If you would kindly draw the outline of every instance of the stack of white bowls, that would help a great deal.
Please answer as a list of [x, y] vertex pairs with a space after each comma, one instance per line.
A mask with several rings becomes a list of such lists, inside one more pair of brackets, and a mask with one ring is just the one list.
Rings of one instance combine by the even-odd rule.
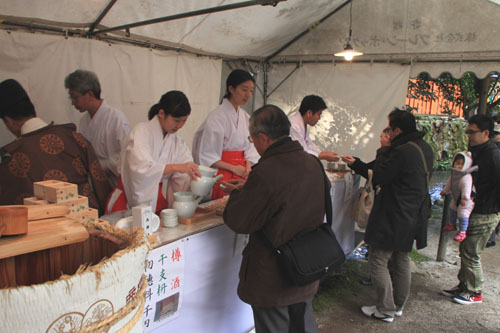
[[161, 214], [161, 220], [162, 226], [167, 227], [174, 227], [178, 225], [178, 218], [176, 209], [163, 209], [160, 214]]

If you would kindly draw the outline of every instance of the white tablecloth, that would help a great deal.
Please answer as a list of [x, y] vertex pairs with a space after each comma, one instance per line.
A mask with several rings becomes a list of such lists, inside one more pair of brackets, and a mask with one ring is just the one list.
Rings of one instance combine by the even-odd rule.
[[242, 258], [241, 250], [242, 246], [235, 243], [235, 233], [225, 225], [221, 225], [212, 229], [189, 236], [186, 241], [185, 248], [185, 270], [184, 274], [185, 280], [182, 303], [179, 317], [154, 330], [153, 333], [168, 332], [188, 333], [195, 332], [240, 333], [249, 332], [254, 326], [252, 309], [249, 305], [242, 302], [237, 295], [237, 288], [239, 280], [238, 274]]
[[332, 209], [333, 213], [332, 218], [332, 228], [342, 248], [346, 254], [351, 252], [354, 250], [355, 242], [354, 234], [355, 232], [354, 228], [355, 224], [351, 217], [352, 202], [353, 197], [360, 185], [360, 176], [347, 173], [344, 178], [336, 178], [330, 175], [331, 185], [330, 193], [332, 198]]

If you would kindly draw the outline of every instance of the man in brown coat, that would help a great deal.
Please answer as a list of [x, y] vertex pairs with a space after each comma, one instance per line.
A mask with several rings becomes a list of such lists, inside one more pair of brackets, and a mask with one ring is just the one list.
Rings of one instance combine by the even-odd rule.
[[35, 109], [23, 87], [15, 80], [9, 79], [0, 83], [0, 117], [4, 122], [7, 128], [16, 136], [16, 140], [6, 145], [0, 149], [1, 162], [0, 167], [0, 205], [23, 204], [23, 198], [33, 196], [33, 182], [53, 179], [77, 184], [79, 194], [88, 197], [90, 207], [98, 209], [103, 214], [107, 197], [110, 191], [111, 187], [90, 143], [80, 134], [76, 132], [75, 124], [56, 125], [52, 123], [48, 124], [36, 116]]
[[282, 110], [272, 105], [267, 105], [252, 113], [249, 125], [250, 139], [261, 156], [258, 164], [254, 166], [245, 184], [236, 180], [224, 183], [226, 192], [231, 193], [224, 214], [224, 221], [235, 233], [250, 234], [249, 242], [244, 250], [239, 276], [238, 294], [241, 300], [251, 305], [253, 310], [256, 332], [317, 332], [317, 327], [312, 310], [312, 299], [318, 288], [318, 281], [303, 287], [297, 287], [289, 284], [278, 268], [276, 255], [257, 232], [262, 231], [275, 247], [279, 247], [304, 228], [317, 226], [323, 223], [325, 213], [324, 178], [317, 159], [304, 151], [301, 145], [289, 137], [290, 123]]

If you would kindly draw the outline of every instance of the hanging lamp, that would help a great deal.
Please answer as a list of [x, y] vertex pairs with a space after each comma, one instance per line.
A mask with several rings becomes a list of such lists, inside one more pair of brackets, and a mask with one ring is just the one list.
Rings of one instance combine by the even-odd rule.
[[358, 51], [354, 50], [350, 43], [351, 42], [352, 30], [352, 2], [354, 1], [351, 1], [350, 6], [350, 11], [349, 32], [349, 36], [346, 44], [343, 51], [334, 54], [334, 56], [343, 57], [346, 61], [350, 61], [354, 58], [352, 57], [363, 55], [363, 53]]

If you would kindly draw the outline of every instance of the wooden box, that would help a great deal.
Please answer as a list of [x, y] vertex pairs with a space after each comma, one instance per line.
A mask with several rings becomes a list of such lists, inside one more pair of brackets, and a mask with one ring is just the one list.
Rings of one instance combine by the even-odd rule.
[[81, 210], [78, 212], [69, 214], [70, 217], [82, 223], [97, 222], [99, 219], [97, 210], [92, 208], [86, 208], [88, 209]]
[[74, 200], [78, 199], [78, 189], [76, 184], [69, 183], [55, 180], [46, 180], [48, 181], [35, 182], [33, 185], [34, 189], [34, 193], [37, 198], [46, 200], [51, 203], [60, 203]]
[[44, 181], [41, 181], [33, 183], [34, 195], [39, 199], [45, 200], [45, 191], [47, 186], [51, 186], [56, 185], [63, 182], [56, 180], [48, 180]]
[[61, 203], [62, 204], [67, 206], [70, 208], [70, 212], [69, 216], [73, 216], [80, 213], [85, 212], [89, 210], [88, 202], [88, 198], [84, 196], [79, 195], [77, 199]]
[[32, 197], [24, 198], [23, 201], [24, 205], [42, 205], [49, 204], [49, 202], [43, 199], [39, 199], [39, 198], [35, 196], [36, 197]]
[[178, 222], [181, 224], [190, 225], [199, 222], [203, 221], [214, 216], [215, 216], [215, 210], [199, 207], [198, 206], [194, 214], [194, 215], [189, 218], [178, 217]]

